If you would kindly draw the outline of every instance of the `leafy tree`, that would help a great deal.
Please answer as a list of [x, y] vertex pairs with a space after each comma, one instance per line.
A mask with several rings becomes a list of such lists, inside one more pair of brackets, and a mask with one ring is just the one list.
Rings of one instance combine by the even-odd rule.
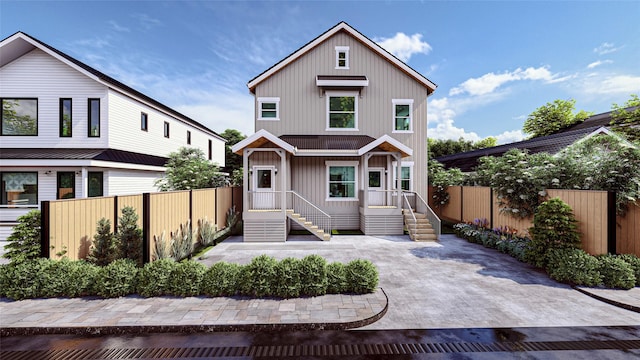
[[233, 174], [235, 170], [242, 169], [243, 163], [242, 156], [234, 153], [231, 151], [231, 147], [247, 137], [241, 133], [237, 130], [233, 129], [226, 129], [223, 133], [219, 134], [227, 141], [225, 145], [225, 166], [224, 171], [230, 174]]
[[463, 185], [466, 178], [465, 174], [461, 172], [458, 168], [454, 168], [445, 170], [443, 165], [436, 160], [430, 159], [428, 162], [428, 180], [430, 185], [434, 186], [434, 194], [432, 195], [435, 201], [435, 206], [438, 207], [445, 206], [449, 201], [450, 196], [447, 190], [449, 186]]
[[169, 155], [169, 159], [166, 166], [167, 169], [164, 177], [154, 182], [160, 191], [185, 190], [205, 188], [220, 187], [226, 185], [226, 178], [220, 173], [219, 168], [216, 164], [212, 163], [206, 159], [201, 149], [193, 148], [181, 147], [177, 152], [173, 152]]
[[550, 135], [575, 124], [582, 122], [587, 118], [593, 114], [582, 110], [574, 115], [575, 105], [575, 99], [565, 100], [556, 99], [553, 103], [548, 103], [538, 108], [528, 116], [523, 127], [524, 132], [531, 135], [530, 138], [533, 138]]
[[122, 209], [122, 216], [119, 218], [116, 235], [119, 241], [121, 254], [124, 258], [129, 259], [136, 263], [138, 267], [143, 267], [143, 256], [142, 252], [143, 248], [142, 237], [142, 229], [138, 227], [138, 216], [136, 213], [134, 208], [127, 206]]
[[120, 257], [120, 248], [117, 239], [111, 231], [111, 224], [109, 219], [101, 218], [97, 224], [96, 231], [90, 253], [87, 257], [86, 261], [99, 266], [106, 266]]
[[631, 141], [640, 142], [640, 99], [637, 94], [632, 94], [629, 100], [625, 102], [624, 106], [620, 106], [614, 103], [612, 106], [612, 120], [610, 124], [613, 130], [622, 133]]
[[432, 159], [437, 157], [470, 151], [483, 148], [492, 147], [497, 145], [497, 139], [493, 137], [490, 137], [474, 142], [461, 137], [457, 140], [446, 139], [448, 140], [428, 138], [429, 159]]
[[36, 210], [33, 210], [17, 218], [18, 224], [14, 228], [12, 233], [7, 239], [8, 243], [5, 247], [6, 252], [3, 255], [4, 258], [10, 259], [11, 263], [18, 264], [29, 260], [38, 259], [41, 255], [41, 248], [40, 244], [41, 238], [40, 211]]

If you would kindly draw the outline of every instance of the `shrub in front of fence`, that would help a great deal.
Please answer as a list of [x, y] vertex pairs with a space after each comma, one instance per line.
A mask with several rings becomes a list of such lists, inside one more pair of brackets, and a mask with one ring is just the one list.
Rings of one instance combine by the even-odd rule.
[[610, 254], [600, 255], [595, 258], [599, 261], [599, 266], [598, 268], [601, 275], [604, 286], [611, 288], [629, 289], [634, 287], [636, 283], [636, 278], [632, 266], [630, 265], [622, 259]]
[[580, 249], [554, 249], [549, 252], [547, 256], [548, 260], [546, 269], [550, 277], [555, 280], [564, 283], [583, 286], [597, 286], [602, 283], [602, 277], [599, 270], [599, 263], [597, 259]]
[[632, 270], [633, 269], [636, 280], [635, 286], [640, 286], [640, 258], [636, 257], [635, 255], [629, 254], [624, 254], [622, 255], [617, 255], [617, 256], [631, 266]]
[[40, 243], [41, 237], [41, 229], [40, 220], [41, 214], [39, 210], [31, 210], [28, 213], [17, 218], [18, 224], [13, 228], [13, 232], [7, 239], [8, 244], [4, 247], [6, 252], [1, 256], [8, 259], [13, 263], [17, 263], [39, 258], [41, 254], [41, 247]]
[[118, 259], [105, 266], [101, 267], [98, 271], [95, 280], [95, 294], [102, 297], [107, 298], [119, 297], [134, 294], [136, 290], [138, 270], [137, 264], [132, 259]]

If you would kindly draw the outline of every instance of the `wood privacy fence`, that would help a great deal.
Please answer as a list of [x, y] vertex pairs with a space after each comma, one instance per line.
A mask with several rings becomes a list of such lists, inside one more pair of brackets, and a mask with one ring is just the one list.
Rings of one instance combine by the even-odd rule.
[[[621, 254], [631, 253], [640, 256], [640, 206], [629, 205], [629, 210], [623, 218], [615, 213], [615, 193], [602, 191], [548, 189], [548, 198], [558, 197], [571, 207], [578, 222], [578, 228], [581, 234], [582, 248], [590, 254], [616, 253]], [[497, 197], [489, 187], [450, 186], [447, 190], [450, 196], [449, 203], [443, 207], [436, 208], [433, 197], [429, 198], [430, 205], [440, 217], [454, 222], [473, 221], [477, 219], [487, 219], [491, 228], [507, 226], [513, 229], [517, 229], [520, 234], [528, 235], [528, 230], [533, 224], [533, 217], [521, 219], [499, 211]], [[430, 186], [429, 193], [433, 194], [434, 188]]]
[[181, 225], [186, 223], [190, 220], [194, 229], [199, 219], [207, 219], [216, 224], [219, 230], [226, 228], [227, 212], [234, 204], [236, 212], [242, 215], [242, 187], [226, 187], [222, 188], [203, 189], [169, 192], [149, 193], [121, 196], [49, 201], [43, 201], [41, 205], [41, 222], [42, 230], [41, 249], [44, 257], [56, 258], [63, 254], [71, 260], [84, 259], [89, 252], [96, 229], [97, 222], [102, 218], [110, 219], [113, 232], [117, 227], [118, 218], [122, 216], [122, 209], [128, 206], [133, 207], [139, 217], [138, 224], [143, 230], [143, 247], [144, 261], [148, 262], [151, 257], [153, 237], [165, 233], [167, 237]]

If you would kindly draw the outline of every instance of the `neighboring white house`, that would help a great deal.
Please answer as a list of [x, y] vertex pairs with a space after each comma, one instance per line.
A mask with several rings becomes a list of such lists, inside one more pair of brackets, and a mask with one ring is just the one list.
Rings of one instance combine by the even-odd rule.
[[168, 154], [184, 146], [201, 148], [208, 159], [222, 167], [225, 163], [225, 140], [212, 130], [147, 96], [46, 44], [22, 32], [17, 32], [0, 42], [0, 98], [3, 108], [0, 126], [0, 241], [8, 236], [18, 216], [38, 207], [43, 200], [121, 195], [157, 191], [154, 181], [163, 175]]

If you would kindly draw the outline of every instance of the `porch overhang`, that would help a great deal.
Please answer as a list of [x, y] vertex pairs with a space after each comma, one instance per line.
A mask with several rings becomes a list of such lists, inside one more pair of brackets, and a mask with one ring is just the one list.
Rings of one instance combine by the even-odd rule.
[[373, 150], [377, 148], [381, 149], [387, 152], [395, 152], [400, 153], [402, 157], [412, 156], [413, 150], [390, 136], [385, 134], [372, 142], [362, 147], [358, 151], [358, 155], [360, 156]]
[[242, 156], [243, 150], [247, 148], [258, 148], [262, 147], [266, 144], [271, 143], [287, 152], [292, 154], [296, 154], [297, 148], [265, 130], [263, 128], [257, 132], [236, 144], [231, 148], [232, 152]]

